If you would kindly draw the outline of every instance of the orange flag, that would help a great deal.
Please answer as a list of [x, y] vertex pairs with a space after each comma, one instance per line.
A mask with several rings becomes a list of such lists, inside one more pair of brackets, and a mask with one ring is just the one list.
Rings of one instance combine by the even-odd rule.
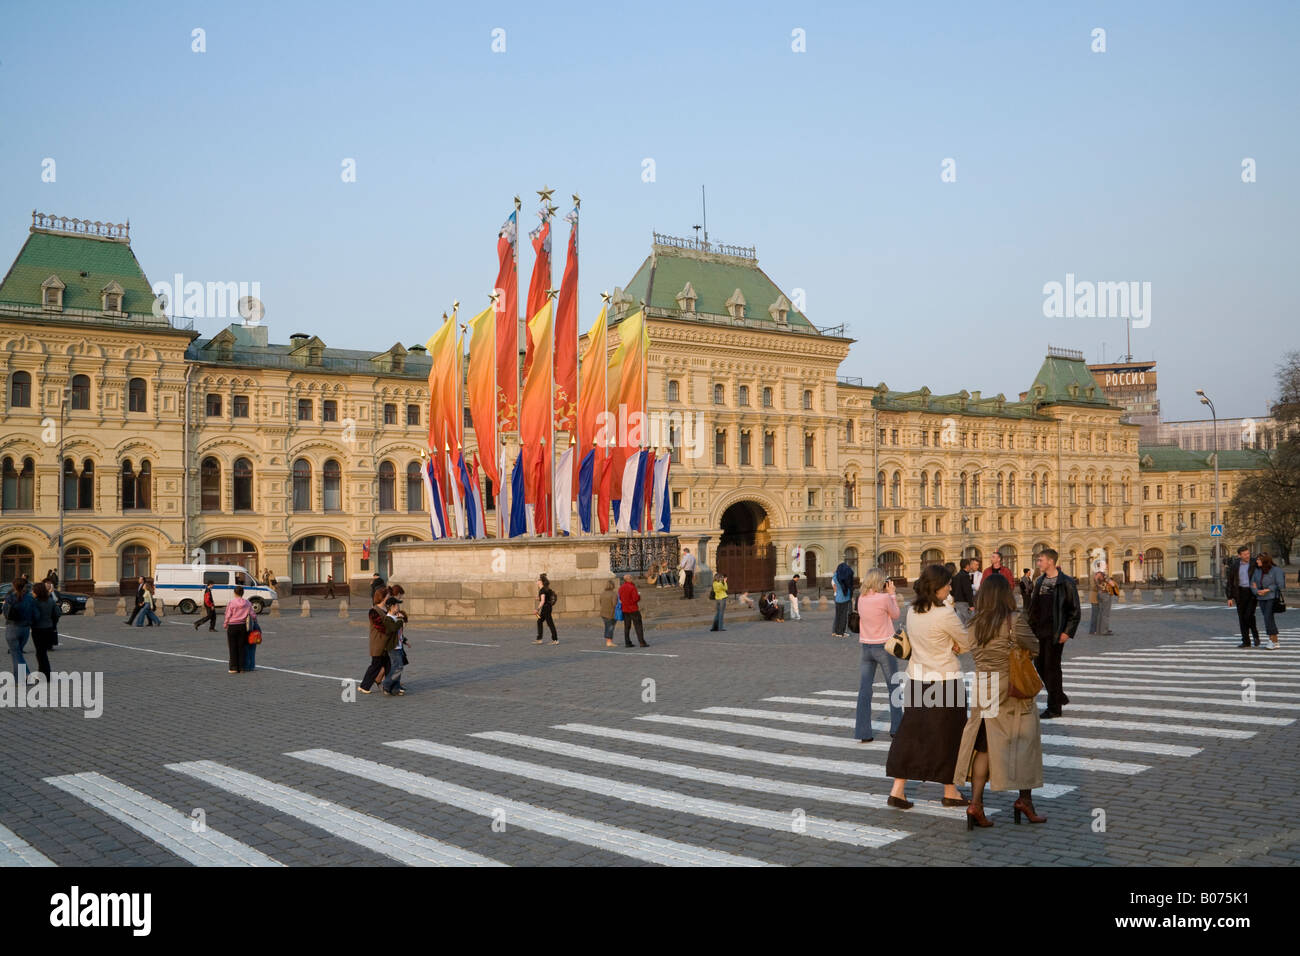
[[498, 351], [496, 361], [496, 387], [499, 425], [503, 431], [510, 432], [517, 428], [518, 389], [519, 385], [518, 342], [517, 209], [511, 214], [499, 231], [498, 242], [499, 269], [496, 284], [497, 298], [495, 304], [497, 312], [496, 346]]
[[[587, 456], [595, 452], [592, 467], [592, 482], [597, 485], [608, 442], [607, 428], [601, 428], [603, 415], [606, 411], [607, 351], [607, 307], [603, 306], [600, 313], [588, 334], [587, 348], [583, 356], [577, 420], [577, 452], [575, 456], [580, 476], [586, 466]], [[575, 501], [579, 490], [580, 481], [574, 485]]]
[[491, 480], [494, 491], [499, 491], [500, 481], [497, 465], [497, 452], [496, 357], [497, 316], [495, 307], [491, 305], [467, 323], [470, 336], [467, 382], [467, 399], [484, 473]]
[[[550, 212], [544, 204], [541, 214], [542, 221], [538, 228], [529, 234], [536, 256], [528, 290], [525, 314], [530, 322], [540, 311], [547, 298], [547, 293], [550, 288], [552, 275], [551, 262], [551, 237]], [[535, 346], [530, 335], [527, 340], [522, 375], [527, 380], [535, 358]]]
[[548, 297], [538, 312], [528, 323], [528, 340], [534, 355], [534, 361], [525, 379], [520, 408], [520, 437], [524, 459], [525, 501], [535, 506], [535, 523], [540, 528], [543, 522], [545, 510], [541, 506], [549, 499], [552, 417], [552, 393], [554, 338], [554, 302]]
[[557, 301], [555, 328], [555, 430], [572, 436], [576, 434], [578, 391], [578, 311], [577, 304], [578, 282], [578, 210], [576, 206], [566, 218], [571, 224], [566, 263]]

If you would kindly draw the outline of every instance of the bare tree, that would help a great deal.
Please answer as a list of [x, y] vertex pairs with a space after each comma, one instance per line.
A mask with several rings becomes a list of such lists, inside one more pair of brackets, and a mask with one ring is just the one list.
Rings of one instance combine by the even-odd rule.
[[1249, 477], [1241, 482], [1229, 507], [1228, 518], [1234, 534], [1267, 539], [1279, 563], [1289, 564], [1293, 543], [1300, 534], [1300, 498], [1296, 494], [1293, 482], [1296, 478], [1294, 472], [1290, 477], [1293, 481], [1285, 481], [1274, 463], [1266, 472]]

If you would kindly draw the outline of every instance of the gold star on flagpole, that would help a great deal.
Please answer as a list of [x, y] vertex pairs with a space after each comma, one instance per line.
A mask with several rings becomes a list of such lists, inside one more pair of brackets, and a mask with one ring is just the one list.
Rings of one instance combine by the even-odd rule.
[[518, 212], [521, 208], [521, 201], [520, 196], [516, 195], [513, 200], [515, 209]]
[[554, 288], [546, 290], [546, 294], [548, 298], [556, 298], [559, 290]]
[[489, 299], [491, 303], [495, 306], [501, 296], [500, 292], [494, 289], [489, 295]]
[[459, 300], [454, 300], [452, 308], [453, 314], [457, 312], [459, 307]]
[[575, 208], [580, 208], [580, 199], [579, 195], [575, 193], [576, 194], [572, 194], [572, 200], [573, 198]]
[[546, 212], [547, 218], [553, 218], [555, 214], [558, 210], [558, 207], [553, 204], [548, 203], [546, 207]]
[[603, 292], [599, 295], [601, 295], [602, 303], [607, 306], [611, 300], [611, 295], [607, 292]]
[[542, 201], [543, 205], [549, 205], [552, 195], [555, 190], [552, 188], [544, 186], [542, 189], [537, 191], [538, 194]]

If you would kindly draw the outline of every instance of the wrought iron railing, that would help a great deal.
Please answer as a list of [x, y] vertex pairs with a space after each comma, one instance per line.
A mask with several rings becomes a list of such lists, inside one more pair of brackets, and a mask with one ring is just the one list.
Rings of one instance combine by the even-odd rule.
[[614, 574], [643, 573], [649, 570], [651, 566], [657, 564], [671, 568], [678, 567], [680, 542], [676, 535], [659, 534], [644, 537], [630, 536], [621, 537], [610, 544], [610, 567]]
[[756, 247], [750, 246], [743, 246], [709, 242], [698, 238], [685, 238], [656, 233], [652, 234], [654, 243], [659, 245], [693, 250], [756, 260]]
[[85, 220], [43, 213], [33, 210], [32, 215], [32, 228], [68, 233], [78, 235], [85, 235], [129, 241], [129, 223], [119, 224]]

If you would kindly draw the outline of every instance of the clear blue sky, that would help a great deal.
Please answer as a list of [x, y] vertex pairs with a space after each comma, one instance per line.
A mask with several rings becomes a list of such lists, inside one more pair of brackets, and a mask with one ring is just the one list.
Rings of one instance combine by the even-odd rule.
[[[1300, 6], [1293, 3], [704, 4], [663, 2], [645, 5], [357, 3], [8, 3], [0, 9], [0, 253], [6, 265], [25, 237], [32, 209], [132, 224], [133, 246], [150, 279], [260, 281], [273, 342], [303, 329], [336, 346], [380, 349], [424, 340], [453, 299], [482, 304], [495, 278], [495, 233], [518, 192], [530, 227], [538, 187], [553, 185], [562, 215], [574, 190], [583, 196], [582, 326], [591, 323], [601, 290], [628, 283], [656, 231], [692, 236], [704, 182], [712, 240], [757, 246], [761, 265], [783, 289], [806, 289], [808, 316], [821, 327], [847, 323], [858, 342], [840, 372], [901, 388], [1017, 393], [1028, 386], [1049, 343], [1111, 358], [1124, 349], [1123, 321], [1044, 318], [1042, 285], [1066, 278], [1151, 282], [1152, 325], [1133, 332], [1133, 353], [1158, 359], [1165, 418], [1201, 417], [1192, 390], [1206, 386], [1224, 417], [1264, 412], [1278, 352], [1296, 347], [1300, 162], [1296, 109]], [[1242, 158], [1257, 160], [1258, 183], [1241, 183]], [[340, 181], [343, 159], [357, 160], [357, 183]], [[940, 182], [941, 162], [956, 159], [957, 182]], [[40, 181], [44, 158], [57, 160], [57, 182]], [[1106, 53], [1091, 52], [1093, 28], [1106, 29]], [[191, 52], [193, 28], [205, 29], [207, 53]], [[492, 53], [492, 29], [506, 30], [506, 53]], [[806, 30], [806, 53], [791, 52], [793, 29]], [[568, 227], [557, 228], [556, 284]], [[641, 179], [645, 157], [656, 160], [656, 182]]]

